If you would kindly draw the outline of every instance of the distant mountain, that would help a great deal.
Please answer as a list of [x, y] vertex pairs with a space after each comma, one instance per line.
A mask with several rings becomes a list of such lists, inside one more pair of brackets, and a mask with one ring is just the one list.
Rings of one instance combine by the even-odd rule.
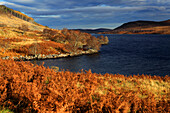
[[122, 25], [118, 27], [113, 30], [104, 32], [100, 32], [100, 34], [170, 34], [170, 18], [169, 20], [157, 22], [155, 21], [136, 21], [125, 23]]
[[78, 30], [82, 32], [91, 33], [96, 33], [94, 34], [101, 32], [105, 32], [113, 30], [111, 29], [103, 28], [99, 28], [97, 29], [71, 29], [74, 30]]
[[121, 26], [114, 29], [115, 30], [130, 29], [138, 27], [143, 28], [153, 27], [162, 26], [170, 26], [170, 20], [165, 21], [158, 22], [152, 21], [139, 21], [129, 22], [122, 25]]

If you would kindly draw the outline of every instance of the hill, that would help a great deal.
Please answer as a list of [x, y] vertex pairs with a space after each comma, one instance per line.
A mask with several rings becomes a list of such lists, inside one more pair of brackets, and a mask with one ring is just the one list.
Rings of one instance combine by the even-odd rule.
[[158, 22], [152, 21], [139, 21], [129, 22], [122, 25], [114, 29], [115, 30], [119, 30], [132, 29], [137, 27], [142, 28], [156, 27], [161, 26], [170, 26], [170, 20], [165, 21]]
[[104, 32], [101, 32], [101, 34], [170, 34], [170, 20], [165, 20], [167, 21], [162, 21], [158, 22], [154, 21], [135, 21], [126, 23], [118, 27], [113, 30]]
[[103, 28], [99, 28], [97, 29], [71, 29], [74, 30], [78, 30], [82, 32], [91, 33], [97, 33], [102, 32], [111, 31], [113, 29]]
[[83, 32], [65, 29], [62, 30], [52, 29], [45, 27], [35, 22], [34, 19], [20, 12], [1, 5], [0, 8], [0, 58], [5, 59], [26, 60], [38, 59], [55, 58], [65, 57], [86, 54], [90, 54], [98, 52], [100, 49], [101, 44], [105, 44], [109, 42], [107, 37], [101, 37], [97, 38], [87, 33], [83, 33]]
[[41, 31], [46, 27], [44, 26], [39, 24], [34, 21], [34, 19], [20, 12], [7, 7], [3, 5], [0, 5], [0, 26], [3, 27], [3, 26], [6, 27], [13, 27], [18, 28], [22, 26], [23, 25], [29, 26], [27, 27], [31, 30], [36, 30]]

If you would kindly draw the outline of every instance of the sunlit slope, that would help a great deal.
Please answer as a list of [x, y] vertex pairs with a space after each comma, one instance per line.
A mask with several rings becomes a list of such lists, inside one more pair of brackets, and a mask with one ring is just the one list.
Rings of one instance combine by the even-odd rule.
[[16, 27], [16, 28], [20, 27], [24, 24], [25, 25], [27, 25], [30, 30], [38, 30], [42, 31], [45, 27], [41, 25], [37, 25], [33, 23], [23, 20], [12, 15], [1, 14], [0, 17], [0, 26], [11, 27]]

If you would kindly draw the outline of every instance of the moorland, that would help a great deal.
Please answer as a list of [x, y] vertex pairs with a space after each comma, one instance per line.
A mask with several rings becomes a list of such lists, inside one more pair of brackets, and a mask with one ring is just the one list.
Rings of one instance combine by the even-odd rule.
[[0, 10], [0, 112], [19, 113], [40, 113], [47, 112], [66, 113], [75, 112], [82, 113], [86, 112], [95, 113], [127, 113], [144, 112], [148, 113], [165, 112], [169, 112], [170, 98], [169, 100], [170, 79], [169, 74], [163, 77], [159, 76], [141, 75], [133, 75], [129, 76], [118, 74], [102, 74], [92, 73], [91, 70], [78, 72], [77, 73], [68, 71], [60, 71], [56, 68], [46, 68], [42, 65], [33, 64], [26, 60], [38, 59], [57, 58], [62, 57], [96, 53], [100, 50], [100, 45], [108, 43], [108, 38], [102, 36], [97, 38], [89, 34], [78, 31], [65, 29], [62, 30], [52, 29], [37, 23], [31, 18], [19, 12], [1, 5]]

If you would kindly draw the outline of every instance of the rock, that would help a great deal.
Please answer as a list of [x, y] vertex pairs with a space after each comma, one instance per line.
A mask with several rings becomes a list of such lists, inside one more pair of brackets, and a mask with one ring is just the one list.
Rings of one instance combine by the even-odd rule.
[[43, 55], [39, 54], [37, 56], [38, 60], [39, 59], [43, 58], [41, 56]]
[[68, 54], [61, 54], [57, 56], [60, 58], [63, 57], [68, 57], [70, 55]]
[[54, 57], [50, 54], [45, 56], [47, 57], [45, 58], [52, 58]]
[[23, 59], [24, 57], [20, 55], [19, 58], [19, 59]]
[[51, 55], [54, 57], [52, 58], [57, 58], [57, 55], [55, 54]]
[[5, 59], [9, 59], [11, 57], [7, 56], [6, 55]]
[[[26, 56], [19, 55], [21, 56], [16, 56], [12, 57], [12, 59], [17, 60], [27, 60], [40, 59], [38, 60], [43, 59], [41, 60], [45, 59], [58, 58], [62, 58], [72, 56], [70, 57], [77, 56], [85, 54], [91, 54], [99, 52], [97, 51], [99, 50], [91, 49], [86, 50], [88, 51], [84, 51], [80, 50], [76, 52], [74, 52], [63, 54], [51, 54], [47, 55], [43, 54], [38, 54], [34, 56], [30, 56], [24, 55]], [[11, 57], [7, 56], [6, 57], [2, 57], [2, 59], [5, 59], [3, 60], [8, 59]]]
[[30, 55], [30, 59], [33, 59], [35, 57], [31, 56]]
[[97, 53], [98, 53], [98, 50], [93, 49], [90, 49], [84, 53], [88, 54]]
[[16, 56], [12, 57], [12, 59], [17, 60], [18, 58], [19, 57], [14, 57]]
[[9, 56], [5, 56], [7, 57], [2, 57], [3, 60], [6, 60], [10, 58]]
[[43, 53], [42, 56], [44, 59], [46, 57]]
[[86, 52], [87, 51], [82, 51], [81, 55], [82, 54], [85, 54]]

